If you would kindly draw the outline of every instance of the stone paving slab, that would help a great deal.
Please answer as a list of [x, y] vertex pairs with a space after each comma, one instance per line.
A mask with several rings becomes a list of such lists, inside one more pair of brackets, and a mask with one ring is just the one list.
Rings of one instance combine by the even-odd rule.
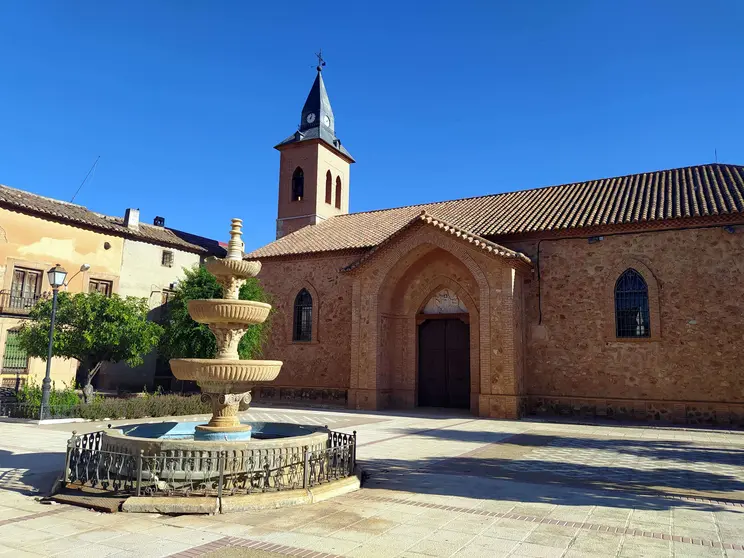
[[[260, 416], [310, 416], [317, 422], [339, 415], [335, 428], [359, 431], [358, 456], [372, 474], [361, 491], [315, 505], [217, 516], [108, 515], [64, 506], [45, 507], [15, 489], [0, 490], [0, 556], [40, 556], [55, 553], [89, 556], [269, 557], [284, 556], [489, 556], [703, 556], [744, 557], [744, 506], [739, 505], [744, 434], [724, 431], [683, 430], [484, 420], [460, 415], [367, 414], [265, 409]], [[55, 436], [65, 440], [68, 432], [60, 425], [37, 426], [13, 425], [7, 438], [14, 447], [5, 449], [0, 435], [0, 452], [53, 453]], [[705, 486], [706, 474], [718, 481]]]

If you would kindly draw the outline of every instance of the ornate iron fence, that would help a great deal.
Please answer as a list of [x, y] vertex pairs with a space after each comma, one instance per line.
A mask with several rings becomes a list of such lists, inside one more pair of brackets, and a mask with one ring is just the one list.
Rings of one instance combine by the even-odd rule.
[[319, 450], [306, 447], [259, 449], [251, 451], [226, 451], [204, 456], [182, 456], [163, 453], [156, 455], [134, 454], [102, 449], [102, 430], [86, 434], [75, 434], [68, 442], [64, 479], [67, 485], [86, 487], [124, 495], [169, 496], [217, 496], [273, 492], [311, 487], [354, 475], [356, 462], [356, 431], [352, 435], [330, 431], [326, 449]]

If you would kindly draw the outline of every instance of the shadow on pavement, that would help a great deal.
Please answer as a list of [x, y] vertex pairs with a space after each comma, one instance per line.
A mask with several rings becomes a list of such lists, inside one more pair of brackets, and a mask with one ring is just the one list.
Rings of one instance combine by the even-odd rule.
[[62, 472], [65, 462], [65, 454], [61, 452], [55, 453], [15, 453], [0, 449], [0, 490], [7, 490], [29, 495], [47, 494], [51, 489], [58, 475]]

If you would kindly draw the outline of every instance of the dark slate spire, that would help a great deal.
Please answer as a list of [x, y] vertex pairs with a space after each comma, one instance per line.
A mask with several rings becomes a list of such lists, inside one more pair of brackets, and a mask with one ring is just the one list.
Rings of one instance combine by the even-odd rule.
[[333, 134], [334, 132], [334, 117], [323, 79], [322, 74], [322, 66], [317, 66], [317, 75], [306, 101], [302, 111], [300, 127], [300, 131], [304, 131], [310, 128], [325, 127]]
[[320, 139], [354, 161], [349, 152], [341, 145], [341, 141], [335, 136], [335, 120], [322, 75], [322, 69], [326, 64], [319, 52], [319, 62], [316, 68], [317, 74], [302, 110], [301, 121], [297, 132], [280, 143], [276, 147], [291, 143], [295, 143], [312, 139]]

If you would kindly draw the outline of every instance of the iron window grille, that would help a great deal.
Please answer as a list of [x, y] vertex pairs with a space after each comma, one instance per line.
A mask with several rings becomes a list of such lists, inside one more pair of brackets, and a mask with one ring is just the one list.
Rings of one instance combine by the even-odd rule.
[[648, 292], [647, 284], [641, 275], [635, 269], [627, 269], [618, 279], [615, 286], [615, 303], [616, 337], [621, 338], [650, 338], [650, 318]]
[[308, 291], [303, 288], [297, 295], [295, 299], [294, 306], [293, 341], [297, 341], [308, 342], [312, 340], [312, 297]]
[[163, 250], [162, 254], [161, 261], [162, 266], [167, 267], [173, 267], [174, 261], [174, 255], [172, 251], [167, 250]]
[[19, 331], [15, 330], [10, 330], [7, 332], [2, 362], [2, 373], [26, 373], [28, 368], [28, 356], [25, 350], [21, 347], [20, 342]]

